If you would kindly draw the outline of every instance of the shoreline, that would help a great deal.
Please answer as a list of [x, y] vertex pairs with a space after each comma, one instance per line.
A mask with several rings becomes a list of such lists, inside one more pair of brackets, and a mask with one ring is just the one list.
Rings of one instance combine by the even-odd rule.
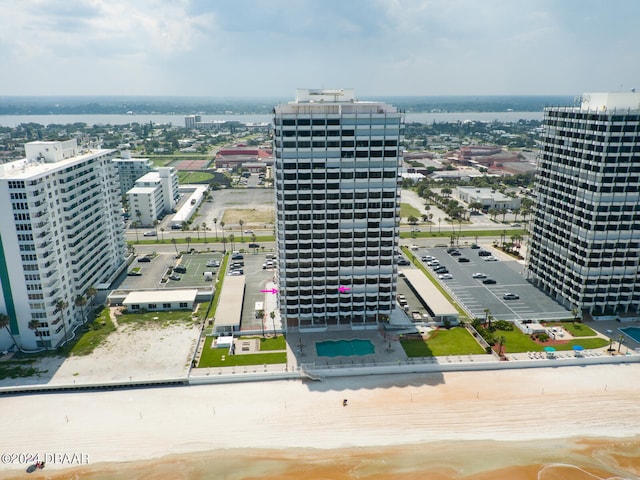
[[[358, 449], [390, 450], [418, 445], [438, 445], [460, 442], [531, 442], [542, 445], [592, 438], [635, 443], [640, 435], [640, 384], [634, 385], [629, 379], [639, 377], [640, 363], [498, 371], [451, 372], [332, 378], [322, 382], [291, 380], [182, 387], [19, 396], [3, 398], [3, 425], [12, 438], [1, 449], [8, 453], [31, 452], [87, 455], [88, 464], [49, 463], [45, 470], [47, 477], [70, 468], [84, 470], [109, 464], [126, 468], [133, 463], [151, 461], [164, 465], [173, 456], [186, 457], [214, 452], [253, 452], [266, 451], [282, 455], [295, 448], [325, 453]], [[26, 465], [0, 464], [0, 478], [9, 478], [25, 471]], [[343, 398], [348, 398], [348, 407], [341, 406]]]

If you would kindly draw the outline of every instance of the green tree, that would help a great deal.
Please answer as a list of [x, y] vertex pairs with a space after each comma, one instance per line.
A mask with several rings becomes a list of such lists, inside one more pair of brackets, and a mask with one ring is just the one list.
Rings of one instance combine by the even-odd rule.
[[69, 305], [66, 301], [62, 300], [58, 300], [56, 304], [56, 307], [54, 311], [56, 313], [60, 313], [60, 316], [63, 323], [64, 331], [64, 335], [65, 345], [68, 340], [66, 321], [65, 317], [64, 312]]
[[176, 255], [179, 255], [179, 252], [177, 248], [177, 240], [175, 238], [171, 238], [171, 242], [174, 246], [176, 253]]
[[244, 242], [243, 235], [243, 226], [245, 222], [241, 219], [239, 221], [241, 237], [241, 242]]
[[271, 311], [270, 314], [270, 316], [272, 320], [273, 327], [274, 337], [276, 336], [275, 317], [276, 316], [275, 311]]
[[187, 252], [191, 251], [190, 250], [190, 244], [192, 240], [193, 239], [189, 236], [188, 235], [185, 239], [185, 240], [187, 244]]
[[218, 240], [217, 227], [218, 219], [216, 218], [213, 219], [214, 223], [214, 227], [215, 231], [216, 241]]
[[7, 314], [1, 313], [0, 314], [0, 328], [5, 328], [9, 334], [14, 344], [18, 350], [21, 350], [17, 342], [10, 329], [10, 318]]
[[34, 332], [34, 336], [36, 337], [36, 345], [38, 345], [39, 337], [37, 329], [39, 328], [39, 321], [36, 319], [32, 319], [28, 324], [28, 328]]
[[85, 325], [86, 321], [85, 313], [84, 308], [87, 303], [87, 299], [82, 295], [77, 295], [74, 301], [75, 306], [80, 307], [81, 311], [82, 319], [82, 324]]
[[208, 228], [206, 223], [204, 222], [202, 222], [201, 227], [203, 231], [204, 238], [204, 242], [206, 245], [207, 241], [207, 238], [206, 233]]

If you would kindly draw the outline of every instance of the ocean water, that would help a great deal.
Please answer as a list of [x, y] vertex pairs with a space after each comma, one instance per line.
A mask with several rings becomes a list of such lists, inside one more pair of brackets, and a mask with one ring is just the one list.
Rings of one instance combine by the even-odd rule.
[[[29, 477], [57, 480], [69, 479], [114, 480], [158, 479], [281, 480], [400, 480], [417, 479], [440, 480], [593, 480], [638, 479], [640, 474], [640, 438], [621, 439], [574, 439], [527, 442], [447, 442], [405, 445], [380, 448], [357, 448], [333, 450], [307, 449], [269, 450], [220, 450], [211, 452], [169, 456], [149, 461], [103, 464], [61, 471], [42, 471]], [[24, 473], [12, 476], [0, 475], [1, 479], [24, 478]], [[224, 432], [211, 432], [215, 435], [224, 435]]]

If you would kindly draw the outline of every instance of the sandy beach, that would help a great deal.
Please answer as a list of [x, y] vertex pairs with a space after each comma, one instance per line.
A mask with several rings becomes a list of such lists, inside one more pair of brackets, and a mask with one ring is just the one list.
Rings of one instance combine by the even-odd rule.
[[[409, 458], [415, 453], [414, 467], [430, 456], [424, 454], [453, 445], [449, 457], [437, 454], [426, 468], [441, 471], [443, 478], [476, 478], [481, 472], [514, 466], [509, 461], [522, 457], [518, 467], [528, 466], [538, 472], [545, 466], [546, 475], [538, 478], [583, 478], [565, 475], [553, 477], [542, 452], [576, 451], [587, 447], [575, 439], [593, 438], [600, 450], [604, 441], [616, 467], [633, 478], [639, 474], [640, 395], [640, 364], [528, 369], [521, 370], [335, 378], [322, 382], [282, 381], [116, 391], [2, 397], [1, 417], [4, 433], [0, 446], [5, 459], [0, 467], [0, 478], [21, 478], [27, 465], [19, 463], [21, 453], [49, 455], [45, 478], [65, 478], [62, 469], [73, 468], [78, 478], [155, 478], [147, 475], [156, 468], [166, 469], [179, 464], [179, 471], [189, 471], [186, 465], [221, 469], [218, 478], [270, 478], [268, 472], [260, 470], [261, 458], [279, 460], [278, 469], [289, 464], [313, 465], [314, 460], [337, 473], [333, 460], [343, 458], [345, 466], [357, 460], [362, 470], [367, 458]], [[484, 450], [495, 452], [497, 443], [519, 448], [519, 455], [491, 457]], [[307, 476], [303, 478], [379, 478], [374, 470], [384, 471], [385, 466], [372, 461], [370, 476]], [[610, 474], [612, 461], [590, 465]], [[479, 451], [472, 465], [469, 449]], [[467, 455], [455, 451], [464, 442]], [[396, 455], [380, 457], [381, 452], [397, 451]], [[459, 476], [461, 467], [474, 476]], [[237, 477], [243, 466], [253, 468]], [[621, 461], [628, 449], [631, 461]], [[281, 470], [272, 478], [287, 478]], [[617, 446], [616, 456], [611, 453], [611, 442]], [[180, 478], [202, 478], [196, 473]], [[462, 464], [456, 466], [455, 456], [459, 454]], [[230, 460], [248, 458], [244, 463]], [[125, 469], [127, 476], [116, 476]], [[56, 469], [61, 476], [51, 477]]]

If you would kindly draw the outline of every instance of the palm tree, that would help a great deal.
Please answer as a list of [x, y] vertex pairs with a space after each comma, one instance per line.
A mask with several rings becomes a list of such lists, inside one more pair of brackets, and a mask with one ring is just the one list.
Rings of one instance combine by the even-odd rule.
[[501, 356], [502, 356], [503, 352], [502, 351], [504, 346], [506, 342], [506, 338], [503, 336], [499, 336], [498, 339], [498, 355]]
[[223, 235], [221, 240], [223, 244], [223, 253], [227, 254], [226, 253], [226, 244], [227, 240], [226, 236]]
[[432, 233], [432, 226], [433, 224], [432, 219], [434, 215], [433, 213], [429, 213], [428, 215], [429, 227], [429, 232]]
[[32, 319], [28, 324], [28, 328], [34, 331], [34, 334], [36, 338], [36, 344], [37, 346], [39, 336], [37, 331], [40, 322], [36, 319]]
[[66, 321], [64, 317], [64, 310], [69, 306], [68, 302], [67, 302], [63, 300], [59, 300], [56, 304], [56, 309], [55, 307], [54, 313], [60, 313], [63, 324], [64, 330], [64, 332], [65, 344], [68, 340], [67, 329], [66, 325]]
[[275, 311], [271, 311], [270, 314], [270, 316], [272, 320], [274, 336], [276, 336], [275, 319]]
[[256, 234], [254, 233], [252, 233], [251, 236], [251, 242], [254, 243], [256, 242], [257, 238]]
[[165, 228], [163, 227], [160, 228], [161, 234], [161, 240], [163, 243], [164, 239], [164, 234]]
[[214, 223], [215, 232], [216, 240], [218, 240], [217, 227], [217, 222], [218, 222], [217, 218], [215, 218], [213, 219]]
[[172, 237], [171, 242], [173, 244], [176, 251], [176, 255], [179, 255], [179, 252], [177, 248], [177, 241], [174, 237], [173, 239]]
[[138, 229], [140, 225], [138, 221], [134, 222], [133, 222], [132, 226], [134, 227], [136, 236], [136, 243], [139, 243]]
[[187, 244], [187, 252], [191, 251], [190, 250], [190, 244], [192, 240], [193, 239], [189, 236], [188, 235], [185, 239], [185, 240]]
[[573, 318], [573, 324], [575, 324], [578, 320], [579, 309], [578, 308], [574, 306], [571, 310], [571, 311]]
[[0, 328], [5, 328], [9, 334], [14, 344], [19, 351], [21, 349], [20, 348], [17, 343], [17, 342], [10, 329], [10, 318], [7, 314], [1, 313], [0, 314]]
[[224, 221], [220, 221], [220, 223], [222, 231], [222, 235], [224, 238], [225, 234], [224, 229], [225, 223]]
[[207, 237], [206, 235], [207, 229], [207, 224], [204, 222], [202, 222], [201, 227], [203, 231], [204, 237], [204, 242], [206, 245], [207, 241]]
[[194, 227], [195, 232], [196, 230], [198, 241], [199, 239], [199, 233], [200, 227], [197, 223]]
[[235, 237], [233, 233], [229, 235], [229, 240], [231, 243], [231, 248], [233, 252], [235, 250], [235, 246], [234, 243]]
[[74, 301], [75, 306], [80, 307], [82, 316], [82, 324], [85, 325], [86, 319], [85, 315], [84, 308], [87, 303], [87, 299], [82, 295], [77, 295]]
[[241, 237], [241, 241], [244, 242], [243, 235], [243, 226], [245, 222], [241, 219], [239, 221]]
[[97, 289], [92, 286], [91, 286], [86, 289], [85, 293], [85, 297], [87, 298], [89, 306], [93, 305], [93, 301], [94, 301], [97, 294]]
[[442, 232], [441, 231], [441, 225], [442, 219], [440, 216], [438, 219], [439, 228], [438, 233]]

